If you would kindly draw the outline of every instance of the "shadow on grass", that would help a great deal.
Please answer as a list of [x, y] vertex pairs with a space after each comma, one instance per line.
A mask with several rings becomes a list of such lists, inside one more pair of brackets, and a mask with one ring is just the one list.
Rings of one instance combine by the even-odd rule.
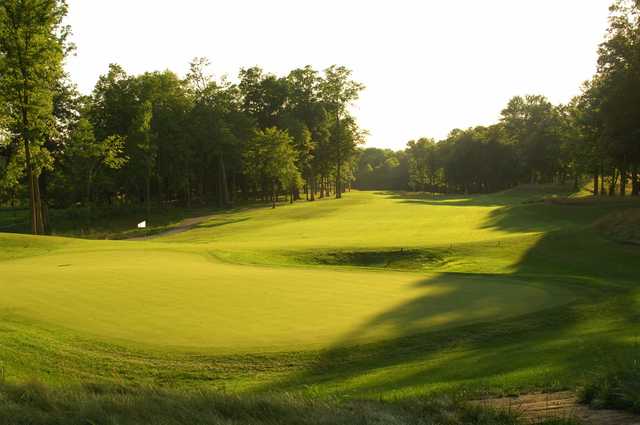
[[[338, 395], [352, 394], [366, 396], [415, 394], [420, 392], [465, 391], [472, 393], [509, 393], [524, 390], [544, 390], [574, 388], [581, 382], [586, 372], [595, 366], [600, 359], [596, 354], [605, 349], [610, 352], [624, 351], [637, 335], [640, 324], [639, 292], [636, 285], [640, 250], [611, 243], [582, 228], [556, 223], [556, 212], [551, 212], [548, 219], [540, 218], [540, 211], [531, 212], [508, 207], [497, 215], [490, 217], [485, 226], [513, 231], [549, 229], [515, 266], [509, 278], [542, 281], [547, 288], [570, 288], [579, 298], [570, 304], [527, 314], [522, 316], [425, 333], [417, 333], [434, 315], [433, 304], [439, 300], [428, 296], [418, 298], [378, 315], [320, 354], [315, 362], [304, 370], [295, 372], [277, 382], [257, 387], [255, 391], [296, 391], [305, 390]], [[362, 336], [377, 332], [381, 329], [393, 329], [394, 338], [382, 342], [346, 347]], [[499, 302], [490, 298], [470, 300], [450, 312], [461, 315], [469, 314], [493, 302], [495, 308], [500, 308]], [[424, 286], [445, 282], [448, 275], [444, 274], [419, 283]], [[538, 215], [538, 222], [531, 226], [525, 225], [530, 214]], [[574, 224], [588, 223], [592, 216], [579, 217]], [[459, 295], [459, 290], [442, 295], [453, 299]]]
[[471, 206], [479, 206], [488, 207], [504, 205], [507, 201], [504, 196], [496, 195], [455, 195], [437, 194], [414, 192], [401, 192], [385, 191], [383, 192], [375, 192], [375, 194], [384, 196], [390, 199], [396, 200], [402, 203], [430, 206], [454, 206], [458, 207]]
[[571, 195], [574, 191], [571, 186], [561, 185], [521, 185], [511, 189], [505, 190], [500, 192], [484, 194], [448, 194], [417, 192], [395, 191], [380, 191], [375, 193], [408, 203], [441, 206], [482, 206], [486, 207], [499, 206], [503, 206], [509, 204], [526, 204], [539, 203], [545, 200], [559, 195], [563, 197]]
[[205, 228], [212, 228], [219, 227], [231, 224], [235, 224], [248, 221], [250, 218], [246, 217], [244, 218], [225, 220], [219, 220], [213, 219], [196, 225], [192, 227], [196, 229]]

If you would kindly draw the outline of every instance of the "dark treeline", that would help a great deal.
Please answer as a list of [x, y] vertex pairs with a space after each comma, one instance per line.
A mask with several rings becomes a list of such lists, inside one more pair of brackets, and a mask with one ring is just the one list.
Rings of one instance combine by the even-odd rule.
[[321, 72], [306, 66], [279, 77], [256, 67], [241, 70], [236, 82], [211, 77], [206, 59], [195, 59], [184, 79], [169, 71], [130, 75], [119, 65], [110, 65], [89, 96], [81, 96], [63, 71], [64, 58], [72, 51], [68, 28], [62, 24], [68, 8], [64, 0], [4, 0], [0, 5], [0, 205], [30, 206], [33, 233], [47, 233], [49, 207], [122, 205], [199, 204], [231, 205], [238, 199], [256, 199], [275, 204], [279, 196], [291, 200], [338, 196], [356, 179], [356, 187], [366, 189], [405, 189], [440, 192], [491, 192], [523, 183], [579, 182], [584, 176], [591, 176], [594, 195], [639, 194], [640, 149], [640, 1], [617, 0], [611, 8], [609, 31], [599, 49], [598, 72], [578, 96], [566, 105], [553, 105], [543, 96], [514, 97], [503, 110], [500, 121], [493, 126], [453, 130], [445, 140], [420, 139], [410, 142], [402, 153], [376, 149], [357, 150], [365, 135], [348, 109], [363, 88], [345, 67], [333, 66]]
[[232, 205], [236, 199], [257, 199], [275, 203], [279, 195], [293, 199], [340, 196], [353, 179], [352, 166], [356, 145], [362, 143], [364, 134], [348, 109], [364, 87], [351, 79], [351, 72], [344, 67], [332, 66], [322, 72], [306, 67], [293, 70], [285, 76], [276, 76], [256, 67], [241, 70], [235, 84], [225, 78], [215, 79], [208, 73], [208, 61], [200, 57], [194, 60], [185, 79], [170, 71], [130, 75], [119, 65], [111, 65], [89, 96], [81, 96], [63, 71], [64, 59], [72, 49], [68, 39], [69, 29], [62, 24], [68, 5], [62, 0], [5, 0], [0, 5], [0, 200], [0, 205], [30, 205], [33, 233], [47, 233], [49, 207], [64, 208], [74, 205], [92, 206], [134, 204], [203, 204]]
[[445, 140], [437, 141], [425, 138], [409, 142], [405, 150], [397, 152], [372, 148], [360, 151], [357, 167], [355, 187], [365, 189], [391, 189], [442, 192], [488, 192], [500, 190], [522, 183], [573, 183], [577, 186], [587, 175], [592, 181], [593, 195], [638, 195], [640, 191], [639, 175], [640, 169], [640, 2], [636, 0], [618, 0], [611, 7], [610, 23], [606, 38], [599, 48], [598, 73], [584, 85], [582, 93], [565, 105], [553, 105], [543, 96], [514, 97], [503, 110], [500, 121], [492, 126], [453, 130]]

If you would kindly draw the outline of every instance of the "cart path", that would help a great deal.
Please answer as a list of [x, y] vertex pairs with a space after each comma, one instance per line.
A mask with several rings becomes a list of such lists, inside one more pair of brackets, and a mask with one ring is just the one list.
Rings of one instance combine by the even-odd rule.
[[176, 226], [164, 231], [154, 234], [146, 236], [138, 236], [125, 239], [131, 241], [139, 241], [155, 239], [180, 233], [185, 232], [214, 217], [217, 214], [210, 214], [204, 216], [194, 217], [185, 219], [178, 223]]

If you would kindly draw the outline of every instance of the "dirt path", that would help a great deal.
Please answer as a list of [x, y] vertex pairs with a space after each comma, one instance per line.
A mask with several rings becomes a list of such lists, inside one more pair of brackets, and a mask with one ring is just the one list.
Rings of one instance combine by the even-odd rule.
[[523, 419], [527, 422], [534, 424], [550, 418], [576, 418], [588, 425], [640, 425], [640, 416], [620, 411], [606, 410], [594, 410], [584, 405], [579, 404], [576, 395], [572, 392], [559, 392], [547, 394], [533, 394], [516, 397], [511, 397], [490, 399], [473, 402], [476, 404], [517, 411], [522, 414]]
[[126, 240], [135, 241], [149, 240], [167, 236], [180, 233], [187, 231], [208, 220], [215, 215], [208, 215], [204, 216], [190, 218], [182, 220], [178, 225], [168, 230], [150, 235], [146, 236], [138, 236], [126, 239]]

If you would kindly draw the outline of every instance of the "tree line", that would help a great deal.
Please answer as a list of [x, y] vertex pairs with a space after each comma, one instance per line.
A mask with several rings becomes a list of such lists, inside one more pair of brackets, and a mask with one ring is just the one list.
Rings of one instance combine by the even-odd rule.
[[222, 207], [232, 205], [237, 198], [262, 200], [274, 204], [283, 194], [290, 200], [334, 196], [339, 198], [353, 180], [352, 161], [358, 144], [363, 144], [365, 133], [350, 112], [351, 106], [365, 86], [353, 80], [349, 69], [334, 65], [320, 72], [309, 66], [293, 70], [283, 77], [271, 74], [256, 66], [240, 70], [237, 82], [210, 76], [208, 59], [195, 58], [185, 79], [170, 71], [131, 75], [114, 63], [99, 79], [90, 95], [81, 96], [63, 69], [65, 57], [74, 49], [69, 40], [70, 29], [63, 24], [69, 8], [64, 0], [5, 0], [0, 6], [0, 204], [30, 205], [33, 234], [47, 233], [49, 207], [65, 208], [73, 205], [96, 206], [104, 205], [177, 203], [186, 205], [215, 203]]
[[356, 188], [370, 188], [463, 193], [496, 191], [524, 183], [573, 183], [577, 188], [585, 176], [590, 176], [593, 195], [640, 195], [640, 2], [636, 0], [617, 0], [610, 8], [609, 28], [598, 50], [598, 71], [592, 79], [584, 83], [581, 94], [564, 105], [554, 105], [541, 95], [517, 96], [511, 99], [502, 111], [499, 122], [493, 125], [453, 130], [446, 139], [437, 142], [429, 137], [410, 141], [405, 150], [397, 152], [373, 148], [360, 151], [356, 169]]

